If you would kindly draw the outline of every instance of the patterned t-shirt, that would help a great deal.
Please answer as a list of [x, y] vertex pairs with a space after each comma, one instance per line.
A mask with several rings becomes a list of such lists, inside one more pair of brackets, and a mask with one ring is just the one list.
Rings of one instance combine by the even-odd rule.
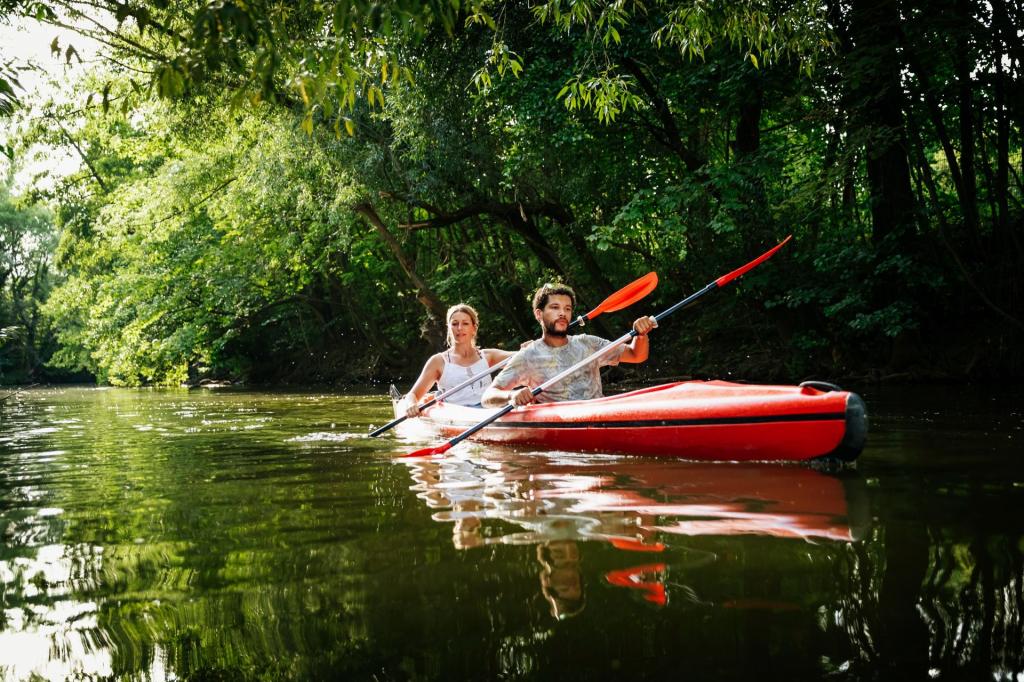
[[[492, 386], [508, 389], [521, 385], [534, 388], [610, 344], [609, 340], [590, 335], [581, 334], [568, 337], [569, 342], [564, 346], [552, 347], [540, 339], [515, 355], [493, 381]], [[542, 392], [537, 398], [537, 402], [552, 402], [572, 400], [585, 400], [602, 397], [602, 386], [600, 376], [600, 366], [617, 364], [627, 345], [622, 343], [618, 348], [610, 351], [599, 360], [589, 364]]]

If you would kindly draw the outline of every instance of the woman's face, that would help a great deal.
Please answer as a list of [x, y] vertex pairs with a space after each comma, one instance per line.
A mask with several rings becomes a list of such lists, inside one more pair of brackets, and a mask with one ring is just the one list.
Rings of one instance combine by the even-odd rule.
[[457, 312], [452, 315], [450, 322], [450, 329], [452, 337], [456, 344], [466, 342], [470, 342], [475, 338], [476, 332], [476, 326], [469, 315], [463, 312]]

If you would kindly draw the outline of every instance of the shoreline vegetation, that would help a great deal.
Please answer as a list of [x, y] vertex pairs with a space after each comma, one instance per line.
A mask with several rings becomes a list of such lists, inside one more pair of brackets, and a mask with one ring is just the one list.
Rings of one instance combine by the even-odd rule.
[[[55, 38], [51, 47], [60, 70], [44, 95], [25, 94], [18, 80], [35, 68], [14, 54], [0, 72], [0, 385], [89, 380], [112, 386], [231, 384], [344, 386], [376, 380], [409, 384], [425, 358], [442, 347], [446, 306], [465, 301], [481, 312], [480, 344], [508, 348], [537, 335], [528, 295], [544, 281], [569, 283], [584, 309], [645, 272], [657, 271], [661, 285], [641, 303], [589, 325], [585, 331], [613, 339], [639, 314], [659, 310], [793, 233], [790, 246], [710, 304], [696, 304], [653, 334], [651, 358], [642, 368], [610, 371], [608, 383], [651, 383], [678, 376], [792, 383], [811, 378], [844, 383], [914, 383], [1006, 380], [1024, 378], [1024, 127], [1020, 9], [1001, 1], [798, 3], [720, 3], [697, 20], [685, 3], [656, 0], [641, 13], [619, 2], [394, 2], [187, 3], [56, 0], [14, 0], [0, 7], [0, 21], [68, 25], [99, 46], [96, 58], [82, 64], [74, 39]], [[72, 171], [31, 170], [61, 157], [73, 160]]]

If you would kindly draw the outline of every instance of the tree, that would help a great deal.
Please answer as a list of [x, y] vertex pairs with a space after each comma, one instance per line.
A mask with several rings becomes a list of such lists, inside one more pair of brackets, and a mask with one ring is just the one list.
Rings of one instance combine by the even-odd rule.
[[52, 349], [51, 332], [39, 309], [53, 285], [51, 257], [55, 240], [54, 227], [49, 213], [41, 207], [29, 204], [11, 194], [14, 172], [12, 163], [0, 188], [0, 382], [27, 382], [42, 376], [43, 365]]

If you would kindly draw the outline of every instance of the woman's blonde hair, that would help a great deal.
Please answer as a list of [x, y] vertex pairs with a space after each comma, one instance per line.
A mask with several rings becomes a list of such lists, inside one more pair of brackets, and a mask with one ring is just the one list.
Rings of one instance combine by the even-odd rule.
[[[447, 330], [446, 339], [449, 347], [454, 347], [455, 341], [451, 329], [451, 322], [455, 313], [464, 313], [469, 316], [472, 322], [473, 326], [479, 330], [479, 320], [478, 315], [474, 308], [465, 303], [462, 303], [451, 306], [446, 313], [446, 322]], [[475, 337], [472, 344], [475, 346]]]

